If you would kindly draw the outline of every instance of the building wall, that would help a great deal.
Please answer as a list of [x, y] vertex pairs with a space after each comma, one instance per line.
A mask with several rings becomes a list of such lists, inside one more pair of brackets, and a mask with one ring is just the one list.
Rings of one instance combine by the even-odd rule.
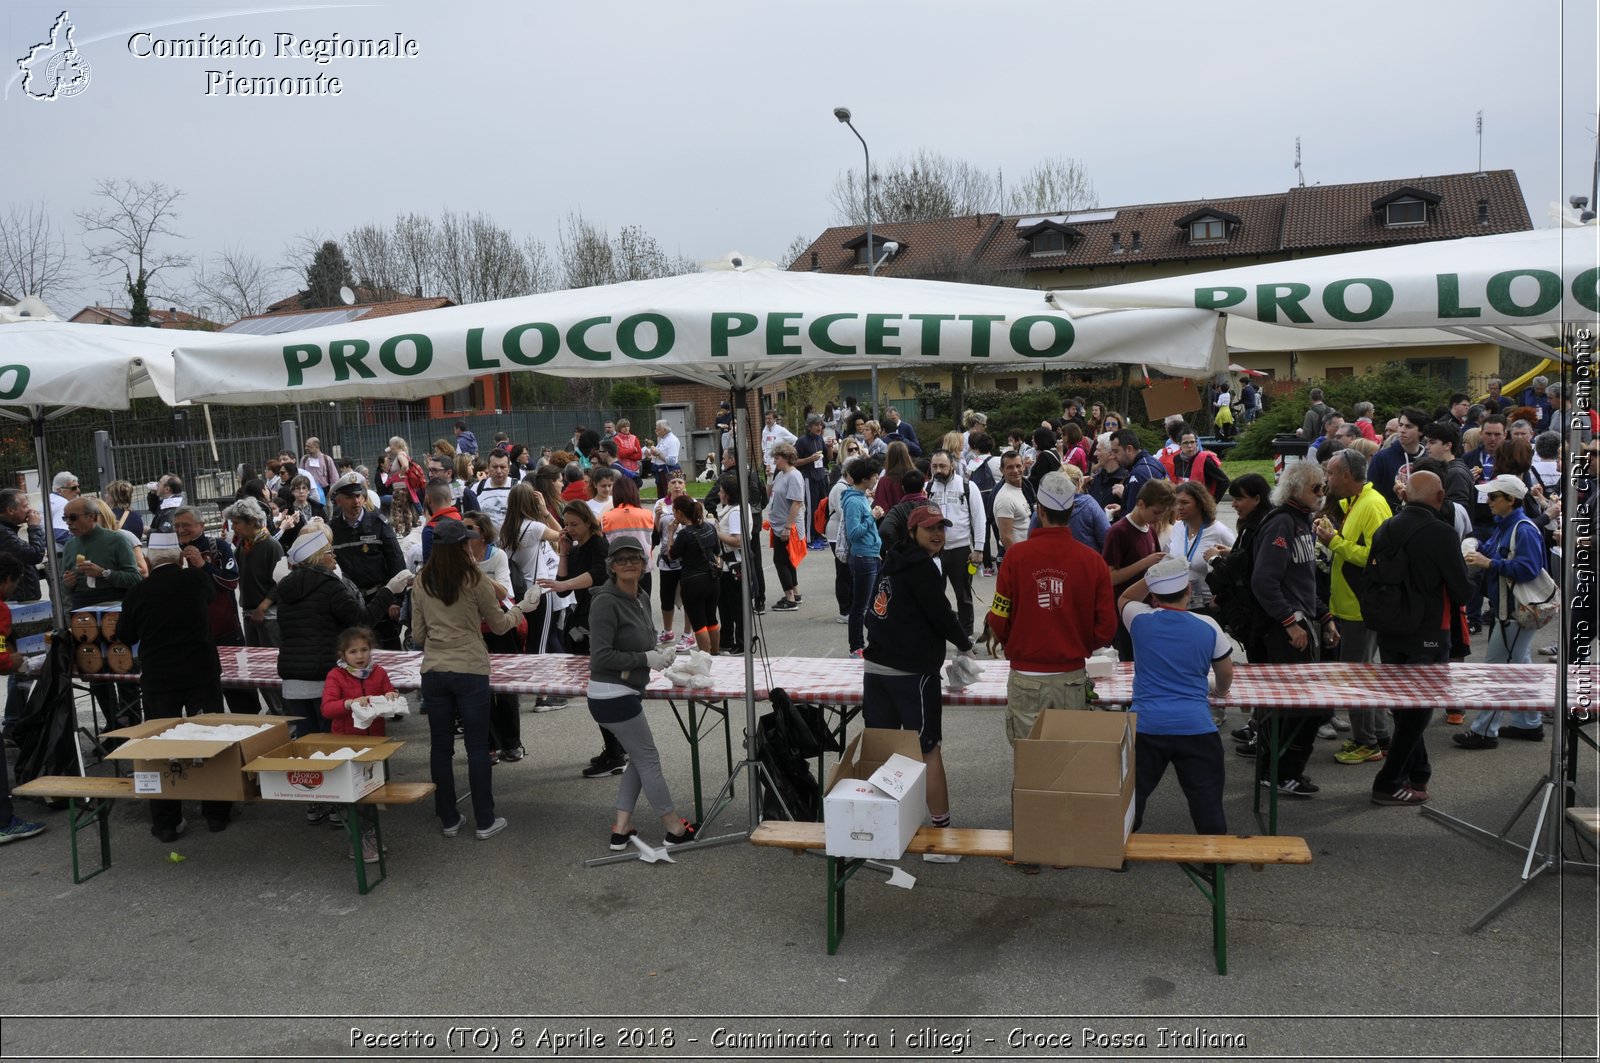
[[[711, 429], [714, 425], [720, 404], [729, 399], [729, 390], [668, 378], [659, 378], [655, 381], [660, 391], [660, 400], [663, 404], [686, 403], [691, 406], [686, 419], [691, 431]], [[747, 420], [751, 427], [749, 442], [753, 453], [759, 454], [759, 427], [761, 423], [760, 391], [753, 389], [748, 394], [746, 408]]]

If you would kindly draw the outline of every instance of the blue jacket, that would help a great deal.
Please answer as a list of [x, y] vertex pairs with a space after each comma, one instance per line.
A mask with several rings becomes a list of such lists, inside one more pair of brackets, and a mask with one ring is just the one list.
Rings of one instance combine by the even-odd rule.
[[[1371, 458], [1368, 468], [1367, 480], [1385, 498], [1394, 512], [1400, 508], [1400, 501], [1394, 493], [1394, 480], [1407, 464], [1407, 455], [1397, 440], [1383, 447]], [[1427, 455], [1423, 447], [1419, 453], [1409, 457], [1412, 462], [1420, 460]]]
[[[1494, 615], [1498, 616], [1502, 581], [1508, 579], [1517, 584], [1534, 580], [1544, 568], [1545, 547], [1541, 530], [1520, 510], [1514, 510], [1505, 517], [1494, 517], [1494, 531], [1488, 541], [1480, 546], [1480, 552], [1492, 560], [1488, 570], [1487, 593]], [[1512, 531], [1520, 526], [1516, 536], [1516, 554], [1511, 554]]]
[[1069, 514], [1068, 524], [1074, 539], [1099, 553], [1103, 552], [1109, 525], [1108, 515], [1098, 501], [1091, 495], [1081, 492], [1074, 498]]
[[1165, 468], [1145, 451], [1141, 450], [1133, 463], [1126, 471], [1125, 487], [1121, 502], [1124, 514], [1130, 511], [1137, 500], [1139, 490], [1146, 481], [1168, 479]]
[[896, 427], [891, 430], [885, 429], [884, 439], [891, 442], [896, 439], [905, 443], [912, 457], [921, 456], [922, 450], [915, 431], [909, 423], [903, 419], [898, 421]]
[[866, 494], [852, 486], [844, 491], [841, 508], [843, 536], [848, 543], [851, 557], [879, 558], [882, 552], [882, 542], [876, 520], [872, 516], [872, 501]]
[[456, 438], [455, 445], [458, 452], [478, 455], [479, 446], [474, 433], [469, 430], [463, 430]]

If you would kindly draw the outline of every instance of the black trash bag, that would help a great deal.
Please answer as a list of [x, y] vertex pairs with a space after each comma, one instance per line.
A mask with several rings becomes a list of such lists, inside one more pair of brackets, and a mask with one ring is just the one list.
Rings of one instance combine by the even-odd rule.
[[62, 630], [54, 633], [49, 643], [43, 669], [35, 681], [22, 716], [14, 725], [14, 738], [19, 746], [15, 766], [15, 781], [19, 784], [46, 775], [79, 774], [74, 694], [72, 683], [75, 643], [70, 631]]
[[772, 688], [769, 699], [783, 737], [797, 755], [807, 758], [816, 758], [824, 752], [840, 752], [837, 738], [825, 725], [822, 705], [811, 703], [793, 703], [783, 688]]
[[822, 820], [821, 791], [806, 759], [795, 752], [783, 734], [776, 713], [768, 712], [758, 722], [754, 755], [772, 781], [770, 787], [765, 778], [761, 779], [761, 806], [764, 819], [817, 822]]

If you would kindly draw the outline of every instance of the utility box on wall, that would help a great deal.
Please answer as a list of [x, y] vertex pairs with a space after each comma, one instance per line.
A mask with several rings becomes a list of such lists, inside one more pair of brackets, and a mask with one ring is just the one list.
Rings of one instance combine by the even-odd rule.
[[[674, 434], [685, 447], [690, 439], [690, 427], [689, 420], [691, 405], [687, 403], [666, 403], [655, 406], [655, 420], [668, 422]], [[655, 438], [655, 425], [648, 426], [636, 425], [634, 429], [635, 434], [643, 438]]]

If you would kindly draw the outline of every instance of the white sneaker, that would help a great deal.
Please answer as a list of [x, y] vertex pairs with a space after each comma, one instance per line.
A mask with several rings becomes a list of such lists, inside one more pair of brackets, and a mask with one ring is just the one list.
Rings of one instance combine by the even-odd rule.
[[474, 830], [475, 837], [479, 840], [486, 840], [492, 837], [506, 828], [507, 822], [506, 817], [497, 817], [489, 828]]
[[961, 855], [951, 854], [926, 853], [922, 855], [923, 862], [946, 864], [952, 864], [959, 863], [962, 859]]
[[1339, 732], [1348, 732], [1352, 729], [1350, 723], [1344, 718], [1336, 715], [1331, 722], [1334, 729]]
[[839, 615], [836, 619], [836, 624], [847, 625], [849, 622], [849, 614]]
[[1323, 739], [1334, 739], [1337, 733], [1334, 727], [1331, 723], [1325, 723], [1317, 730], [1317, 737]]

